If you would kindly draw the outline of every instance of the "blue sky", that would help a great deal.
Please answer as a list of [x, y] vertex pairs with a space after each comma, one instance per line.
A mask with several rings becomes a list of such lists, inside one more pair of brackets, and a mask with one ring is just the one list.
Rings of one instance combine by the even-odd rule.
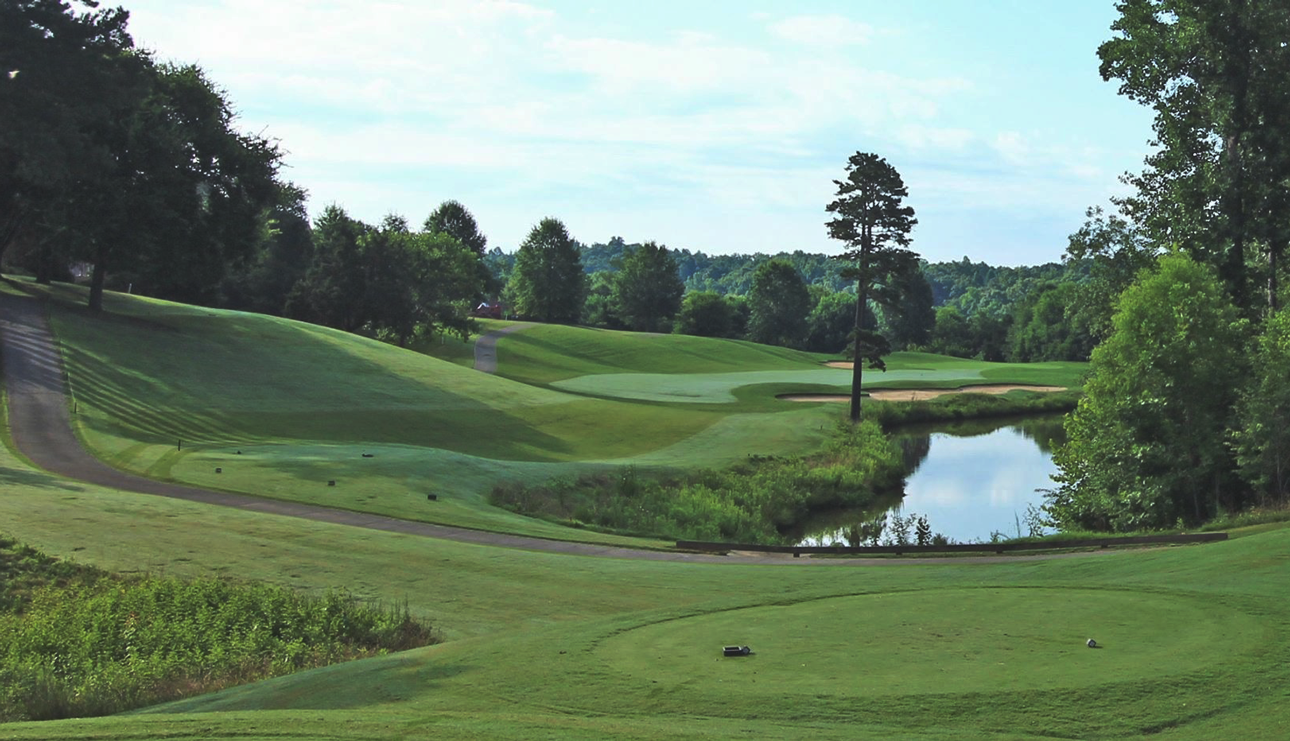
[[440, 202], [454, 197], [472, 209], [491, 244], [510, 251], [542, 217], [557, 216], [583, 242], [602, 242], [615, 235], [711, 253], [801, 250], [834, 254], [842, 247], [825, 236], [825, 208], [852, 152], [869, 150], [887, 158], [905, 177], [919, 222], [912, 247], [933, 262], [964, 257], [1012, 266], [1057, 260], [1087, 208], [1125, 191], [1117, 176], [1140, 169], [1150, 135], [1150, 112], [1116, 95], [1116, 84], [1100, 80], [1095, 52], [1116, 14], [1111, 0], [1070, 2], [922, 0], [918, 2], [576, 2], [444, 0], [119, 0], [131, 13], [135, 42], [175, 61], [200, 63], [228, 92], [241, 114], [240, 126], [280, 140], [286, 152], [284, 176], [309, 190], [311, 213], [335, 202], [370, 223], [393, 211], [418, 224]]

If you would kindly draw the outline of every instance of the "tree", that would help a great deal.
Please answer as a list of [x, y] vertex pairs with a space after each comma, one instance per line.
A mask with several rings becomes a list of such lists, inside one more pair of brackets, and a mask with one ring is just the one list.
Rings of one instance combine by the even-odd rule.
[[1111, 335], [1092, 353], [1092, 373], [1078, 407], [1067, 419], [1069, 442], [1056, 451], [1058, 489], [1049, 494], [1045, 509], [1062, 528], [1125, 531], [1172, 526], [1179, 521], [1196, 524], [1218, 512], [1226, 504], [1233, 505], [1232, 459], [1224, 440], [1235, 396], [1233, 379], [1245, 375], [1245, 327], [1214, 269], [1180, 254], [1162, 258], [1156, 271], [1144, 274], [1119, 298]]
[[1106, 213], [1099, 206], [1086, 210], [1086, 221], [1077, 232], [1071, 235], [1063, 260], [1068, 263], [1089, 262], [1089, 279], [1077, 287], [1073, 302], [1067, 309], [1073, 323], [1087, 327], [1094, 341], [1100, 341], [1110, 334], [1112, 316], [1116, 299], [1136, 278], [1141, 271], [1153, 265], [1159, 255], [1159, 249], [1144, 237], [1141, 231], [1122, 216]]
[[349, 217], [341, 206], [333, 204], [326, 208], [313, 227], [313, 260], [305, 274], [290, 291], [283, 312], [290, 317], [351, 332], [358, 330], [366, 321], [364, 304], [366, 292], [363, 263], [359, 240], [372, 228]]
[[128, 13], [122, 9], [94, 9], [78, 13], [64, 0], [8, 0], [0, 5], [0, 121], [4, 122], [0, 129], [0, 256], [17, 241], [46, 243], [66, 228], [60, 217], [66, 206], [66, 194], [76, 183], [93, 178], [111, 166], [112, 157], [103, 130], [131, 110], [141, 94], [146, 58], [133, 50], [133, 42], [127, 30]]
[[455, 239], [476, 255], [476, 268], [481, 286], [479, 294], [473, 298], [477, 301], [485, 294], [495, 294], [505, 283], [496, 278], [486, 259], [487, 253], [487, 238], [482, 234], [472, 213], [462, 204], [455, 200], [449, 200], [442, 203], [424, 222], [423, 231], [428, 234], [445, 234]]
[[910, 233], [917, 222], [912, 208], [902, 204], [908, 192], [899, 173], [884, 159], [873, 154], [858, 152], [848, 159], [846, 180], [835, 181], [838, 196], [825, 209], [836, 216], [827, 223], [829, 237], [846, 243], [847, 249], [838, 258], [850, 262], [851, 276], [856, 282], [855, 328], [856, 332], [850, 413], [852, 423], [860, 421], [862, 375], [865, 362], [872, 368], [886, 369], [880, 355], [887, 343], [874, 333], [863, 329], [864, 313], [870, 299], [883, 306], [893, 306], [900, 299], [900, 286], [905, 277], [917, 269], [917, 256], [908, 249]]
[[265, 214], [277, 201], [281, 189], [275, 178], [280, 155], [272, 141], [235, 131], [233, 111], [222, 93], [197, 66], [160, 64], [132, 48], [125, 10], [74, 12], [70, 3], [47, 0], [17, 0], [0, 5], [0, 66], [11, 73], [0, 80], [0, 230], [0, 251], [20, 237], [40, 253], [37, 264], [45, 267], [77, 258], [93, 264], [89, 304], [99, 310], [108, 270], [118, 271], [150, 295], [195, 302], [214, 302], [227, 269], [250, 256], [261, 235]]
[[670, 321], [679, 311], [685, 287], [679, 276], [676, 262], [667, 249], [652, 242], [648, 242], [626, 252], [621, 259], [620, 268], [614, 279], [613, 297], [617, 316], [631, 329], [636, 331], [657, 332], [670, 330]]
[[286, 303], [292, 289], [305, 275], [313, 260], [313, 237], [305, 204], [306, 194], [304, 190], [286, 183], [282, 188], [277, 202], [263, 222], [253, 257], [226, 277], [222, 291], [225, 305], [237, 309], [284, 316]]
[[1260, 504], [1265, 506], [1290, 501], [1290, 383], [1286, 383], [1290, 375], [1290, 309], [1282, 309], [1265, 323], [1253, 359], [1253, 376], [1242, 392], [1238, 405], [1239, 426], [1234, 432], [1232, 440], [1242, 478], [1253, 488]]
[[[855, 327], [854, 322], [855, 300], [851, 294], [843, 292], [833, 292], [822, 295], [807, 317], [807, 336], [804, 348], [813, 352], [830, 353], [841, 353], [847, 348], [854, 335]], [[877, 326], [872, 311], [867, 311], [865, 326], [866, 330], [872, 330]]]
[[587, 279], [587, 291], [581, 317], [581, 321], [584, 325], [612, 329], [621, 329], [623, 325], [618, 316], [614, 293], [616, 286], [616, 275], [610, 271], [604, 270], [591, 273]]
[[747, 298], [750, 311], [747, 332], [748, 339], [755, 342], [790, 347], [800, 347], [806, 335], [806, 318], [811, 308], [810, 295], [800, 275], [787, 261], [771, 260], [759, 265], [753, 276], [751, 289]]
[[935, 352], [960, 357], [971, 357], [977, 352], [969, 323], [960, 310], [953, 306], [941, 306], [936, 311], [936, 318], [930, 340], [930, 348]]
[[462, 204], [455, 200], [446, 200], [424, 221], [423, 231], [429, 234], [444, 233], [456, 239], [482, 259], [487, 251], [487, 239], [479, 230], [478, 225], [472, 213]]
[[477, 254], [446, 233], [412, 233], [403, 217], [389, 214], [376, 229], [349, 218], [339, 206], [329, 206], [315, 226], [315, 262], [296, 285], [286, 304], [290, 316], [395, 342], [402, 348], [416, 336], [447, 332], [466, 338], [470, 332], [468, 312], [481, 288]]
[[1088, 359], [1094, 343], [1087, 327], [1076, 321], [1071, 315], [1079, 289], [1074, 283], [1043, 283], [1015, 306], [1006, 336], [1007, 349], [1003, 357], [1010, 362], [1033, 362]]
[[731, 337], [735, 335], [735, 309], [728, 299], [715, 292], [705, 291], [696, 291], [685, 295], [673, 329], [676, 333], [708, 337]]
[[508, 286], [508, 290], [514, 310], [522, 315], [546, 322], [576, 323], [581, 313], [586, 289], [586, 277], [581, 264], [577, 243], [571, 238], [562, 222], [553, 218], [546, 218], [533, 228], [516, 253], [516, 263]]
[[1111, 28], [1121, 34], [1099, 46], [1102, 78], [1121, 80], [1120, 93], [1155, 109], [1155, 152], [1147, 158], [1147, 171], [1129, 180], [1139, 191], [1124, 205], [1158, 245], [1179, 244], [1197, 259], [1216, 265], [1237, 306], [1249, 308], [1247, 250], [1260, 241], [1269, 252], [1271, 296], [1275, 296], [1276, 258], [1283, 252], [1290, 206], [1290, 137], [1286, 136], [1287, 108], [1284, 91], [1290, 83], [1290, 53], [1284, 41], [1290, 33], [1290, 16], [1282, 0], [1234, 0], [1226, 3], [1201, 0], [1121, 0], [1117, 6], [1121, 14]]
[[922, 270], [908, 272], [906, 276], [906, 284], [901, 292], [901, 300], [893, 307], [885, 308], [882, 313], [887, 326], [892, 346], [899, 349], [915, 346], [926, 346], [930, 340], [936, 317], [932, 287]]

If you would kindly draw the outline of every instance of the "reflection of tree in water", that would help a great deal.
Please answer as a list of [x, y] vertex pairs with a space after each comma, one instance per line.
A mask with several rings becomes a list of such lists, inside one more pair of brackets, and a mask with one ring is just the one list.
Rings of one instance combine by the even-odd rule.
[[1064, 425], [1065, 416], [1052, 418], [1048, 417], [1029, 419], [1014, 425], [1015, 429], [1028, 439], [1032, 440], [1041, 451], [1051, 455], [1056, 447], [1063, 444], [1067, 441]]
[[931, 434], [903, 434], [896, 437], [895, 441], [901, 452], [903, 465], [906, 472], [906, 477], [913, 475], [927, 458], [930, 452], [931, 444]]
[[[988, 434], [1010, 427], [1035, 444], [1040, 451], [1051, 455], [1054, 448], [1066, 441], [1063, 415], [1038, 416], [970, 420], [905, 427], [893, 438], [900, 449], [907, 479], [917, 472], [930, 455], [933, 433], [946, 434], [956, 437], [974, 437]], [[872, 544], [890, 528], [889, 516], [898, 516], [904, 496], [903, 486], [897, 490], [881, 493], [867, 508], [815, 513], [810, 520], [799, 523], [793, 532], [784, 534], [805, 545], [830, 545], [843, 542], [852, 547]]]

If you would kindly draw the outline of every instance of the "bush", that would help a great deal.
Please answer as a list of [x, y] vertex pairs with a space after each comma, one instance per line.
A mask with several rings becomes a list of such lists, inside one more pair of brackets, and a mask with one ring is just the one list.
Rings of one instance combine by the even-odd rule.
[[683, 539], [775, 543], [784, 541], [786, 531], [815, 509], [861, 506], [872, 500], [877, 492], [900, 486], [904, 473], [899, 447], [885, 437], [877, 424], [868, 420], [855, 427], [843, 423], [823, 451], [813, 456], [786, 458], [754, 458], [732, 469], [699, 471], [684, 477], [645, 476], [631, 467], [615, 474], [596, 474], [531, 486], [513, 481], [496, 486], [489, 497], [492, 504], [523, 514], [622, 533]]
[[359, 657], [435, 643], [433, 630], [412, 618], [406, 607], [366, 606], [342, 591], [312, 597], [271, 585], [208, 579], [187, 582], [172, 578], [122, 578], [84, 567], [62, 564], [9, 541], [0, 541], [0, 564], [13, 562], [13, 553], [35, 553], [25, 582], [30, 588], [8, 601], [8, 609], [0, 613], [0, 721], [37, 720], [103, 715]]

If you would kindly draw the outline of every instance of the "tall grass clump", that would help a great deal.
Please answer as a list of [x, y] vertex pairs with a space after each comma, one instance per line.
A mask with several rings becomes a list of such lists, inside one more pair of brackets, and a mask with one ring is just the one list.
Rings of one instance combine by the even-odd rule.
[[191, 581], [153, 577], [125, 578], [99, 572], [96, 578], [52, 579], [9, 601], [9, 609], [0, 616], [0, 721], [37, 720], [104, 715], [346, 660], [425, 645], [436, 641], [431, 629], [411, 617], [406, 607], [369, 606], [340, 591], [312, 597], [273, 585], [206, 579]]
[[493, 488], [490, 499], [493, 504], [523, 514], [612, 531], [668, 538], [772, 543], [785, 542], [787, 532], [813, 510], [861, 506], [873, 500], [876, 494], [899, 486], [904, 474], [901, 452], [875, 422], [866, 421], [854, 427], [844, 422], [819, 454], [789, 458], [753, 458], [731, 469], [701, 471], [674, 477], [649, 476], [630, 468], [613, 473], [589, 474], [577, 478], [555, 480], [538, 486], [509, 481]]

